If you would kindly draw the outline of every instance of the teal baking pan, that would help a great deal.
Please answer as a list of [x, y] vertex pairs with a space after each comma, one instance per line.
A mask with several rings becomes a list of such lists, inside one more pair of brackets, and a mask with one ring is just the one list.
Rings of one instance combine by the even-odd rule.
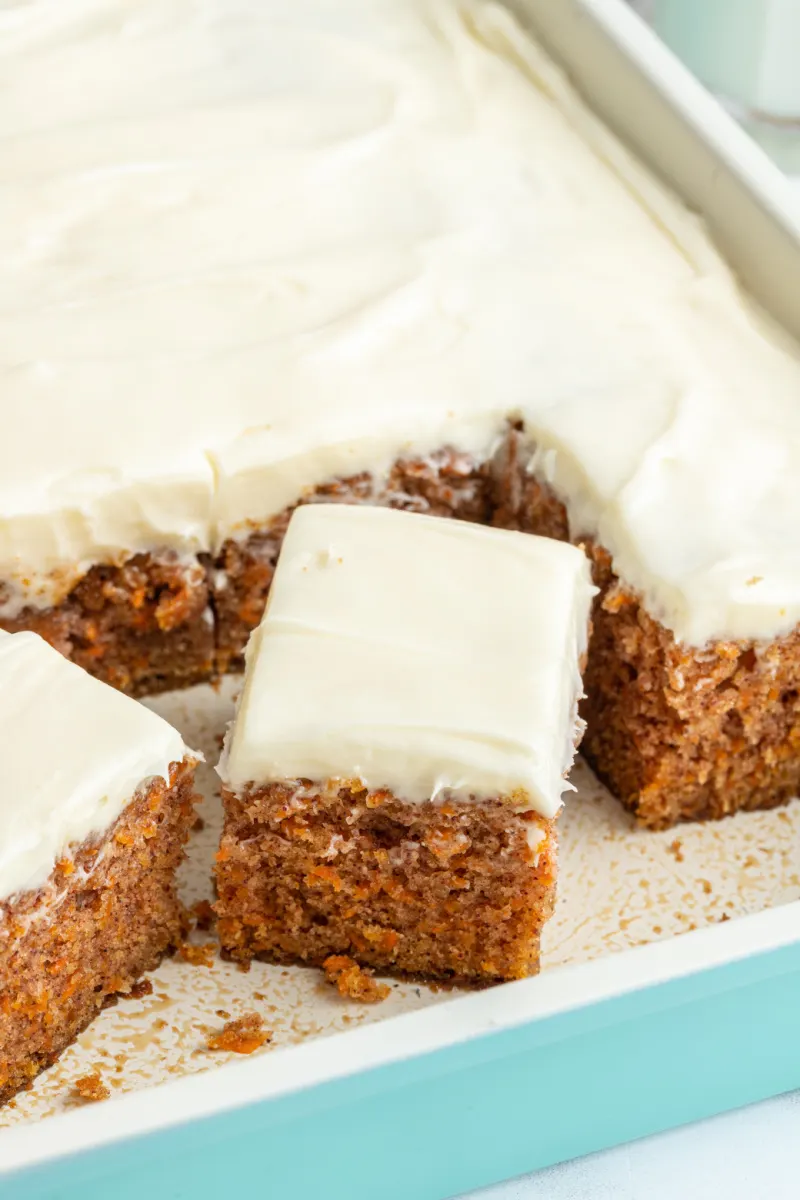
[[451, 999], [434, 1007], [190, 1077], [5, 1132], [0, 1139], [0, 1195], [9, 1200], [107, 1200], [140, 1200], [144, 1194], [177, 1200], [250, 1192], [273, 1198], [329, 1196], [332, 1200], [439, 1200], [463, 1191], [785, 1091], [800, 1084], [800, 1046], [795, 1031], [800, 996], [800, 903], [780, 908], [488, 991]]
[[[0, 1117], [0, 1200], [179, 1200], [245, 1194], [296, 1200], [434, 1200], [800, 1087], [800, 805], [661, 835], [639, 832], [580, 768], [579, 795], [564, 814], [561, 902], [547, 937], [542, 976], [475, 994], [437, 993], [399, 984], [386, 1004], [360, 1013], [322, 993], [313, 973], [256, 965], [248, 976], [221, 962], [206, 970], [171, 961], [155, 973], [153, 996], [108, 1010], [52, 1070]], [[620, 0], [516, 0], [513, 7], [562, 63], [594, 109], [708, 221], [730, 260], [757, 298], [800, 338], [800, 235], [789, 188], [761, 154]], [[259, 1006], [277, 1031], [272, 1047], [250, 1058], [217, 1064], [203, 1049], [204, 1030], [223, 1014]], [[217, 693], [207, 688], [153, 702], [197, 745], [210, 747], [230, 714], [231, 686]], [[188, 899], [202, 896], [216, 835], [213, 784], [206, 777], [208, 827], [193, 843]], [[114, 1095], [105, 1103], [71, 1107], [69, 1090], [81, 1073], [99, 1066]]]

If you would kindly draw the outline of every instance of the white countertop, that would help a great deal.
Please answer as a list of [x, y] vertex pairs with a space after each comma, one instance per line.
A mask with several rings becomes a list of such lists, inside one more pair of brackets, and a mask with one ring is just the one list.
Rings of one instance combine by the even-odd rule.
[[474, 1194], [474, 1200], [679, 1200], [796, 1200], [800, 1192], [800, 1091], [729, 1114], [558, 1166]]
[[[800, 1091], [696, 1124], [567, 1163], [475, 1193], [462, 1200], [677, 1200], [796, 1200], [800, 1194]], [[800, 204], [800, 177], [795, 181]]]

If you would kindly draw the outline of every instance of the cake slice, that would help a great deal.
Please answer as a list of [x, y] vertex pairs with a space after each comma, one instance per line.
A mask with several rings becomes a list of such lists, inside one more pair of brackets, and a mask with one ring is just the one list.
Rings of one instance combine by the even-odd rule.
[[347, 954], [362, 965], [427, 977], [483, 982], [526, 976], [538, 969], [540, 932], [553, 907], [556, 875], [556, 818], [577, 739], [577, 710], [593, 589], [587, 559], [579, 549], [548, 539], [367, 506], [313, 505], [297, 509], [289, 525], [264, 618], [248, 644], [244, 689], [220, 764], [226, 819], [217, 864], [219, 931], [223, 949], [231, 958], [322, 963], [332, 954]]
[[197, 758], [185, 747], [179, 734], [159, 716], [85, 673], [33, 633], [0, 634], [0, 1104], [51, 1063], [116, 993], [129, 991], [135, 980], [181, 940], [183, 917], [174, 877], [193, 819], [193, 778]]

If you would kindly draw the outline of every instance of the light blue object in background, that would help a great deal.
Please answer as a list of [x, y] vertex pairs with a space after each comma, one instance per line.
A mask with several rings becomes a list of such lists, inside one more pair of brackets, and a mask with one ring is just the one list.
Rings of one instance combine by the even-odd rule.
[[800, 0], [653, 0], [649, 10], [655, 30], [702, 82], [708, 86], [735, 115], [760, 145], [788, 172], [800, 172]]
[[652, 11], [654, 28], [708, 87], [748, 110], [779, 121], [796, 120], [800, 126], [800, 0], [653, 0]]

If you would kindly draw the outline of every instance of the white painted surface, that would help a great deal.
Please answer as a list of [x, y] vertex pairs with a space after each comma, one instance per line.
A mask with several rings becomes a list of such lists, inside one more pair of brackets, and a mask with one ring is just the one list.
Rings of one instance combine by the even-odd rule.
[[800, 1091], [731, 1114], [565, 1164], [473, 1194], [474, 1200], [677, 1200], [796, 1200], [800, 1187]]

